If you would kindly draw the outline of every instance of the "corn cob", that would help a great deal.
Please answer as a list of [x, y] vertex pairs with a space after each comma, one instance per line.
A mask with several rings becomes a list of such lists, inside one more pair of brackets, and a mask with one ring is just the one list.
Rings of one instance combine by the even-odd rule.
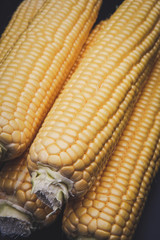
[[9, 53], [20, 36], [26, 29], [34, 17], [42, 7], [45, 1], [46, 0], [23, 0], [13, 15], [8, 25], [2, 35], [0, 39], [0, 62], [4, 59], [2, 58], [6, 58]]
[[64, 212], [63, 223], [63, 230], [71, 239], [84, 240], [94, 239], [117, 240], [131, 240], [135, 230], [147, 197], [153, 179], [159, 168], [160, 162], [160, 58], [159, 58], [141, 95], [136, 105], [129, 121], [119, 141], [115, 150], [101, 176], [99, 176], [95, 183], [87, 194], [79, 200], [71, 201], [68, 203]]
[[157, 53], [160, 43], [159, 35], [160, 31], [160, 19], [159, 15], [160, 5], [160, 1], [130, 1], [126, 0], [106, 23], [106, 28], [103, 24], [103, 29], [96, 34], [96, 39], [92, 47], [90, 47], [81, 60], [71, 78], [67, 83], [51, 109], [31, 146], [28, 157], [28, 166], [32, 177], [33, 185], [33, 192], [37, 194], [39, 198], [55, 210], [61, 207], [64, 201], [70, 196], [79, 197], [85, 194], [91, 186], [112, 152], [127, 122], [141, 88], [152, 66], [152, 63]]
[[31, 182], [31, 178], [28, 171], [26, 161], [27, 152], [25, 152], [22, 157], [17, 158], [14, 162], [10, 161], [5, 164], [1, 170], [0, 175], [0, 231], [2, 235], [6, 235], [14, 237], [21, 236], [28, 236], [33, 231], [41, 228], [51, 223], [57, 218], [58, 212], [54, 215], [50, 215], [51, 209], [40, 201], [36, 196], [36, 195], [31, 192], [32, 187]]
[[0, 160], [8, 160], [17, 157], [25, 151], [33, 139], [39, 127], [55, 99], [64, 81], [89, 33], [89, 32], [95, 21], [101, 4], [101, 0], [69, 0], [65, 1], [47, 0], [39, 12], [30, 23], [28, 27], [19, 38], [12, 49], [2, 63], [0, 71], [0, 92], [1, 96], [0, 107], [0, 147], [1, 145], [0, 156]]

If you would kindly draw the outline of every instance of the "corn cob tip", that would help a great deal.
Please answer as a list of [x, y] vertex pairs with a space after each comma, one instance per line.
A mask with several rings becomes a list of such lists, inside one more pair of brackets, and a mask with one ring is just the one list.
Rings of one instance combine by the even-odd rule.
[[54, 213], [59, 209], [61, 209], [65, 201], [67, 201], [69, 197], [69, 192], [72, 187], [73, 183], [72, 185], [72, 181], [64, 177], [59, 173], [47, 167], [41, 167], [37, 169], [39, 170], [34, 171], [31, 175], [32, 179], [32, 192], [36, 194], [40, 200], [50, 207], [53, 211], [52, 213]]
[[18, 237], [21, 236], [26, 237], [30, 235], [33, 228], [30, 216], [24, 211], [24, 209], [19, 206], [15, 206], [11, 203], [7, 201], [3, 200], [1, 200], [0, 203], [0, 231], [3, 237], [4, 236], [8, 236], [12, 238]]
[[7, 150], [0, 142], [0, 161], [4, 161]]

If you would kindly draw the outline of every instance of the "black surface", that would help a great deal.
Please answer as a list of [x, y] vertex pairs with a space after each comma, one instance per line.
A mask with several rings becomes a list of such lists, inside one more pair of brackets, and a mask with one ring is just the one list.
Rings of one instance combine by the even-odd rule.
[[[160, 189], [159, 191], [160, 185], [160, 171], [155, 178], [153, 182], [151, 190], [146, 204], [143, 212], [138, 226], [135, 234], [132, 240], [160, 240]], [[25, 238], [25, 240], [34, 240], [39, 238], [49, 240], [68, 240], [61, 230], [61, 226], [62, 212], [55, 222], [50, 226], [38, 231], [33, 233], [30, 237]], [[0, 0], [0, 34], [3, 32], [5, 28], [13, 13], [21, 1], [22, 0]], [[116, 8], [123, 0], [114, 0], [106, 1], [108, 0], [103, 0], [103, 4], [98, 18], [96, 23], [103, 19], [107, 18], [114, 12]], [[8, 240], [8, 238], [0, 236], [0, 240]], [[23, 238], [22, 237], [15, 239], [19, 240]]]

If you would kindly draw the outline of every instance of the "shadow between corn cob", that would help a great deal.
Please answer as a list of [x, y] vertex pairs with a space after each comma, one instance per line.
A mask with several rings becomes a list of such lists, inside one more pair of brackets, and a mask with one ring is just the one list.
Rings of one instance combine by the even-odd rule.
[[90, 188], [109, 158], [128, 120], [138, 96], [148, 76], [160, 45], [160, 19], [159, 15], [160, 7], [160, 2], [155, 0], [130, 1], [126, 0], [116, 11], [111, 18], [107, 21], [96, 35], [96, 39], [93, 44], [88, 50], [84, 51], [84, 57], [81, 58], [75, 71], [56, 100], [34, 140], [31, 146], [28, 158], [28, 164], [33, 183], [33, 190], [38, 196], [43, 201], [55, 210], [61, 206], [70, 196], [75, 197], [79, 197], [85, 194]]
[[27, 27], [14, 44], [12, 48], [1, 63], [0, 70], [0, 93], [1, 97], [0, 102], [0, 161], [4, 161], [15, 158], [23, 153], [31, 143], [46, 115], [54, 101], [79, 53], [96, 19], [102, 0], [77, 0], [73, 1], [67, 0], [46, 0], [43, 5]]
[[86, 240], [112, 240], [131, 240], [137, 225], [147, 198], [151, 185], [152, 181], [160, 166], [160, 58], [159, 58], [139, 99], [136, 105], [129, 121], [121, 137], [113, 154], [110, 158], [106, 167], [90, 190], [85, 196], [78, 200], [68, 202], [64, 213], [63, 222], [63, 230], [69, 237], [69, 239]]

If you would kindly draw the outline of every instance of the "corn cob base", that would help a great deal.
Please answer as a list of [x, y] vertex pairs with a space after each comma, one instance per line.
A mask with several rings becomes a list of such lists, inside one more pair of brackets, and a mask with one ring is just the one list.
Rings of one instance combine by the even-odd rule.
[[57, 211], [57, 209], [61, 209], [65, 199], [66, 202], [67, 201], [69, 197], [69, 190], [72, 189], [73, 185], [72, 181], [62, 176], [60, 173], [56, 172], [47, 167], [40, 167], [38, 170], [32, 173], [32, 181], [33, 185], [32, 190], [45, 204], [52, 208], [53, 212]]
[[7, 151], [7, 150], [0, 142], [0, 159], [5, 159], [5, 155]]
[[27, 151], [24, 155], [17, 159], [13, 162], [11, 161], [4, 164], [1, 169], [0, 174], [0, 232], [5, 236], [18, 237], [24, 236], [28, 236], [34, 231], [38, 229], [42, 229], [43, 227], [48, 226], [55, 221], [59, 213], [59, 211], [52, 215], [52, 209], [49, 208], [38, 199], [35, 194], [32, 193], [31, 190], [32, 187], [31, 180], [27, 167], [26, 158], [28, 153]]
[[31, 217], [28, 212], [21, 207], [12, 203], [9, 201], [4, 200], [0, 200], [0, 231], [2, 235], [7, 235], [10, 237], [21, 236], [25, 237], [30, 235], [34, 228], [32, 224]]

